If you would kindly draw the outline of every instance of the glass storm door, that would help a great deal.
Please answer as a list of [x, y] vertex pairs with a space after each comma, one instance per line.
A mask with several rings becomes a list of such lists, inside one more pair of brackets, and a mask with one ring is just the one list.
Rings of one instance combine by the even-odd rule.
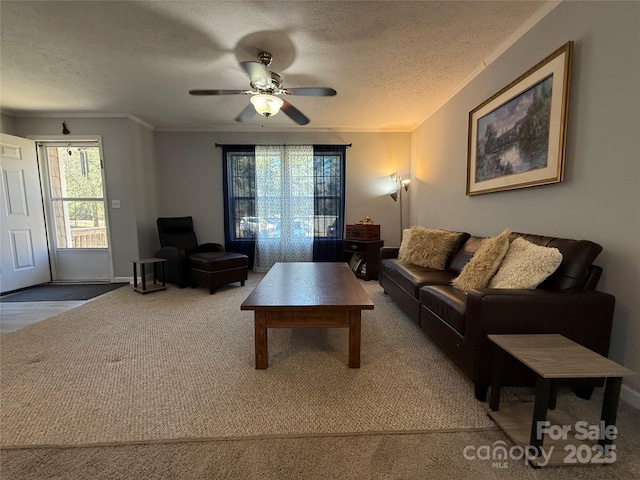
[[53, 260], [52, 267], [54, 281], [111, 281], [111, 269], [108, 228], [104, 190], [104, 178], [100, 145], [96, 142], [70, 142], [68, 143], [41, 143], [41, 150], [44, 159], [43, 166], [45, 180], [47, 224]]

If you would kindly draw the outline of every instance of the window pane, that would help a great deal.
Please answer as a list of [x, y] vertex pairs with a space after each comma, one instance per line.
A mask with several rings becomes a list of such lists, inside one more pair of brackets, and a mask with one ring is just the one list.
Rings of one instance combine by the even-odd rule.
[[57, 243], [57, 248], [108, 248], [108, 243], [103, 201], [69, 201], [53, 200], [53, 207], [55, 220]]
[[51, 181], [52, 198], [58, 198], [64, 197], [71, 198], [103, 198], [103, 189], [100, 156], [98, 147], [74, 147], [47, 147], [47, 153], [49, 161], [49, 170]]
[[233, 204], [232, 211], [234, 215], [235, 223], [235, 233], [236, 239], [253, 239], [256, 233], [257, 225], [257, 221], [253, 213], [255, 210], [255, 203], [254, 199], [235, 198], [231, 200]]
[[342, 231], [340, 217], [342, 210], [342, 199], [341, 194], [343, 186], [342, 165], [342, 155], [327, 152], [327, 153], [316, 155], [314, 163], [315, 171], [315, 221], [314, 225], [316, 237], [336, 237], [340, 235]]
[[227, 162], [229, 197], [229, 228], [233, 239], [253, 240], [257, 231], [259, 222], [255, 217], [255, 159], [253, 154], [239, 153], [229, 152]]

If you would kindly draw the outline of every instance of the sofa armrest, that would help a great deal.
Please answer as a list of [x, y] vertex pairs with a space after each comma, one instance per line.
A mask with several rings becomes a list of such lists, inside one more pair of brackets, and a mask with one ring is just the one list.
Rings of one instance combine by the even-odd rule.
[[465, 321], [465, 335], [479, 346], [475, 351], [476, 373], [486, 381], [493, 352], [492, 343], [485, 337], [489, 334], [560, 334], [604, 356], [608, 356], [615, 300], [614, 296], [598, 291], [570, 290], [550, 290], [490, 289], [486, 288], [473, 290], [468, 294]]
[[591, 325], [601, 331], [606, 329], [610, 332], [615, 302], [614, 296], [598, 291], [570, 290], [506, 289], [492, 289], [474, 289], [468, 294], [466, 310], [468, 334], [480, 333], [484, 335], [492, 333], [560, 333], [564, 331], [576, 335], [588, 336], [594, 332], [585, 332]]
[[391, 258], [392, 259], [398, 258], [399, 248], [400, 247], [382, 247], [380, 250], [380, 260], [387, 259]]

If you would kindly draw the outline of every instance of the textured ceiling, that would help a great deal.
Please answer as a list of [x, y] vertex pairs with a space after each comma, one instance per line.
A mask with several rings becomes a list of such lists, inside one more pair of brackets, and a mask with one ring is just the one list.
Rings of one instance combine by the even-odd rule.
[[[132, 114], [159, 129], [254, 129], [262, 126], [275, 129], [410, 130], [445, 99], [467, 77], [546, 2], [510, 1], [414, 1], [300, 1], [284, 2], [266, 1], [44, 2], [0, 1], [0, 107], [14, 115], [67, 113], [88, 114]], [[189, 89], [249, 89], [249, 81], [237, 62], [251, 60], [263, 49], [273, 54], [272, 70], [283, 75], [285, 87], [332, 87], [339, 93], [334, 97], [286, 97], [312, 120], [308, 126], [300, 128], [282, 113], [266, 120], [259, 116], [241, 125], [233, 120], [249, 101], [249, 96], [194, 97], [188, 94]]]

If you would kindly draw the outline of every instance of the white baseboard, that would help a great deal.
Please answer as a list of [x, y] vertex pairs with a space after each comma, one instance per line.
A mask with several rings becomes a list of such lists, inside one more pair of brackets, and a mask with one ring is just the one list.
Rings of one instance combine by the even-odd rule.
[[133, 283], [133, 277], [114, 277], [112, 284], [113, 283], [123, 283], [121, 282]]
[[640, 410], [640, 393], [624, 385], [623, 384], [621, 388], [620, 399], [626, 403], [639, 410]]

